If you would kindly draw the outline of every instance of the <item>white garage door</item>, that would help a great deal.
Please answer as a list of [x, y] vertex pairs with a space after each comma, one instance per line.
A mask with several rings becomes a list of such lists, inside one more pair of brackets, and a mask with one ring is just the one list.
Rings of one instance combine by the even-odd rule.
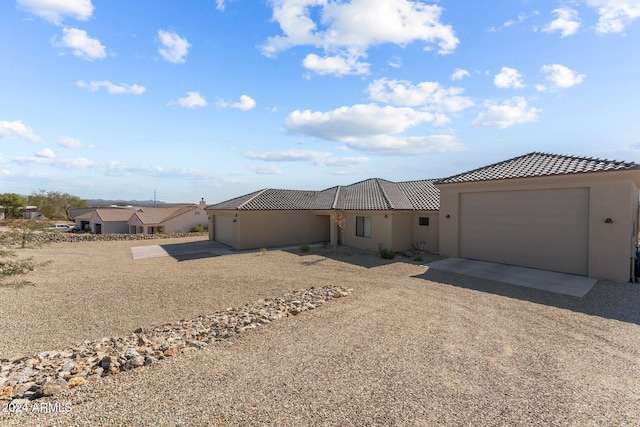
[[234, 222], [233, 224], [234, 217], [230, 216], [215, 215], [215, 240], [219, 242], [233, 246], [233, 230]]
[[588, 275], [588, 234], [589, 190], [585, 188], [571, 189], [464, 193], [460, 194], [460, 253], [461, 257], [583, 275]]

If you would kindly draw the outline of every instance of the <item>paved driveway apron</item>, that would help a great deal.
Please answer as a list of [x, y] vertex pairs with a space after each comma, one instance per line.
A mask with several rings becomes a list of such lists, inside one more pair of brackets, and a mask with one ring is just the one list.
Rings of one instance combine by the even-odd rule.
[[226, 255], [235, 253], [230, 246], [214, 241], [198, 241], [200, 242], [179, 243], [131, 247], [131, 251], [133, 260], [168, 256], [175, 257], [179, 257], [187, 255], [202, 254], [210, 254], [213, 256], [222, 255]]
[[429, 268], [437, 269], [470, 276], [483, 278], [505, 283], [548, 291], [578, 297], [584, 297], [596, 283], [598, 279], [575, 275], [537, 269], [458, 258], [448, 258], [428, 264]]

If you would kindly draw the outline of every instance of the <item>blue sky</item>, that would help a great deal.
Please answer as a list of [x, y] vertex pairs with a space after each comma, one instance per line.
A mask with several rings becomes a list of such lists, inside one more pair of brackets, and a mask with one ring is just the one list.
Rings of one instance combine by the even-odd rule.
[[640, 161], [640, 2], [636, 0], [493, 1], [489, 2], [466, 1], [352, 0], [201, 0], [197, 1], [7, 0], [0, 2], [0, 191], [27, 195], [40, 189], [65, 192], [85, 198], [152, 199], [155, 189], [158, 199], [170, 202], [217, 202], [266, 187], [317, 190], [376, 177], [397, 181], [443, 177], [533, 151]]

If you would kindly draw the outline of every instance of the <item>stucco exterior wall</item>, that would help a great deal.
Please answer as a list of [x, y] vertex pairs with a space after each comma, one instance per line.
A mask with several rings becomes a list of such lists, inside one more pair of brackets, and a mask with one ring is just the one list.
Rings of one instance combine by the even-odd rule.
[[[542, 190], [585, 188], [589, 191], [588, 222], [588, 275], [592, 277], [622, 281], [629, 280], [631, 260], [635, 253], [633, 247], [635, 243], [637, 230], [638, 188], [640, 180], [638, 171], [612, 171], [558, 176], [527, 178], [482, 182], [436, 185], [440, 192], [440, 253], [445, 256], [456, 257], [460, 256], [460, 200], [462, 194], [473, 192]], [[545, 251], [545, 247], [539, 247], [534, 250]], [[611, 217], [612, 223], [604, 222]]]
[[206, 213], [202, 208], [198, 208], [191, 211], [186, 212], [178, 216], [165, 221], [158, 225], [164, 227], [164, 232], [169, 233], [187, 233], [194, 227], [198, 225], [207, 226], [208, 224], [208, 218]]
[[217, 213], [212, 215], [213, 221], [210, 230], [210, 239], [235, 247], [235, 231], [234, 214], [232, 213]]
[[[376, 251], [380, 248], [393, 249], [392, 235], [391, 234], [393, 220], [389, 215], [390, 212], [372, 211], [346, 211], [345, 214], [346, 223], [344, 233], [344, 245], [351, 246], [358, 248]], [[356, 236], [356, 216], [371, 217], [371, 237], [364, 237]]]
[[[439, 242], [439, 213], [436, 211], [420, 211], [412, 213], [412, 242], [417, 245], [423, 240], [425, 243], [424, 249], [433, 253], [439, 253], [440, 249]], [[429, 226], [419, 226], [419, 217], [429, 217]]]
[[[239, 250], [292, 245], [329, 241], [330, 237], [330, 224], [328, 215], [316, 215], [311, 211], [209, 211], [209, 215], [215, 215], [214, 222], [217, 231], [213, 233], [214, 239], [231, 245], [235, 249]], [[221, 226], [226, 230], [231, 227], [232, 237], [229, 242], [227, 237], [220, 236]]]
[[391, 231], [392, 237], [391, 249], [395, 251], [401, 251], [411, 249], [413, 240], [413, 234], [412, 236], [413, 229], [412, 225], [413, 221], [413, 211], [395, 211], [390, 214], [390, 218], [392, 219], [392, 227]]

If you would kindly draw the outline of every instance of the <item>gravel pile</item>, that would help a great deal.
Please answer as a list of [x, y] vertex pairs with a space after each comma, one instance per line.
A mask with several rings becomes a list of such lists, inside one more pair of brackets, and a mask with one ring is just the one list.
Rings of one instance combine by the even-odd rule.
[[90, 379], [114, 374], [154, 363], [167, 357], [174, 357], [192, 350], [204, 348], [214, 343], [279, 319], [314, 309], [327, 301], [349, 295], [350, 289], [334, 286], [295, 291], [275, 299], [263, 300], [209, 315], [158, 326], [137, 329], [134, 334], [122, 337], [103, 338], [98, 341], [85, 340], [82, 344], [60, 350], [46, 351], [34, 356], [0, 360], [0, 402], [4, 401], [9, 411], [18, 410], [34, 399], [53, 395], [67, 389], [83, 385]]
[[327, 286], [353, 288], [353, 293], [302, 315], [289, 317], [195, 351], [95, 381], [31, 402], [28, 414], [0, 413], [1, 426], [72, 426], [331, 425], [339, 426], [450, 425], [603, 426], [640, 425], [640, 285], [601, 281], [582, 299], [427, 269], [404, 259], [386, 261], [366, 252], [314, 249], [308, 254], [281, 251], [205, 258], [181, 261], [169, 257], [132, 261], [129, 247], [150, 242], [83, 242], [51, 245], [24, 254], [53, 262], [28, 276], [37, 286], [18, 290], [0, 288], [0, 357], [11, 358], [107, 336], [125, 336], [142, 326], [169, 323], [284, 294], [293, 289]]

